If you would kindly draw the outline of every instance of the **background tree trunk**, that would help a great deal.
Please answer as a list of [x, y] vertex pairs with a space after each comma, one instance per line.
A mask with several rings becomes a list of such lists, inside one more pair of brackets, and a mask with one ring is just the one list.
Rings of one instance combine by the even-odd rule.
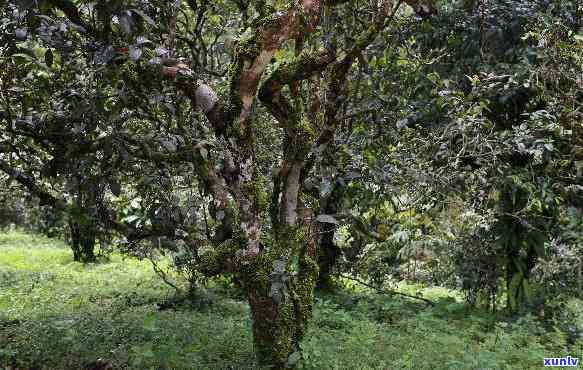
[[74, 261], [86, 263], [95, 262], [96, 259], [94, 250], [96, 235], [94, 224], [90, 223], [86, 224], [73, 219], [72, 215], [69, 220], [69, 225], [71, 237], [71, 243], [70, 245], [73, 252], [73, 257]]
[[[334, 244], [334, 235], [338, 225], [330, 223], [320, 223], [321, 233], [318, 257], [319, 273], [316, 289], [330, 289], [332, 286], [331, 275], [341, 253], [340, 248]], [[326, 197], [320, 199], [320, 213], [332, 215], [337, 214], [342, 191], [338, 185], [334, 185], [331, 193]]]
[[89, 212], [90, 206], [94, 204], [91, 200], [91, 195], [86, 194], [79, 185], [77, 192], [77, 196], [74, 202], [74, 207], [70, 210], [69, 221], [69, 225], [71, 233], [71, 247], [73, 251], [74, 261], [86, 263], [95, 262], [96, 259], [94, 251], [96, 236], [96, 222], [94, 218]]

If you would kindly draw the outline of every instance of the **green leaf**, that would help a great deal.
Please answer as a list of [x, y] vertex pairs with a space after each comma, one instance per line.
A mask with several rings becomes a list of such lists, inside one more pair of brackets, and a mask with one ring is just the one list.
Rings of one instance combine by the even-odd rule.
[[325, 223], [337, 224], [341, 223], [332, 216], [333, 215], [322, 214], [320, 215], [318, 215], [316, 219], [318, 222]]
[[154, 331], [156, 328], [156, 315], [153, 313], [149, 313], [145, 318], [142, 324], [142, 327], [146, 330], [150, 331]]
[[142, 54], [142, 49], [138, 47], [134, 46], [130, 46], [129, 49], [129, 58], [135, 61], [139, 60]]
[[141, 10], [137, 9], [132, 9], [130, 10], [142, 17], [144, 20], [146, 22], [152, 26], [154, 26], [156, 25], [153, 19], [151, 18], [145, 13]]
[[51, 67], [53, 64], [54, 56], [53, 58], [53, 53], [51, 49], [47, 49], [44, 56], [45, 58], [45, 64], [49, 67]]
[[201, 156], [205, 161], [207, 158], [208, 154], [208, 150], [206, 148], [202, 147], [199, 150]]
[[136, 221], [140, 218], [138, 215], [131, 215], [125, 218], [125, 222], [130, 223], [130, 224]]
[[287, 362], [287, 366], [292, 367], [301, 359], [301, 354], [299, 351], [295, 351], [289, 356]]
[[32, 56], [28, 54], [24, 53], [17, 53], [12, 55], [12, 58], [19, 57], [17, 58], [22, 58], [27, 61], [35, 61], [35, 58]]

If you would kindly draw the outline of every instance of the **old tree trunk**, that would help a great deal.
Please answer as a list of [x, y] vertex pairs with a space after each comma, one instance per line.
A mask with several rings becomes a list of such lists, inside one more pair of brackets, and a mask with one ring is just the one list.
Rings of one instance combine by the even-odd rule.
[[73, 254], [74, 261], [86, 263], [95, 262], [96, 258], [94, 250], [96, 237], [95, 226], [91, 221], [80, 221], [74, 217], [70, 217], [69, 221], [70, 239], [71, 247]]
[[[229, 272], [235, 274], [245, 289], [251, 310], [255, 350], [260, 363], [282, 368], [292, 364], [312, 312], [314, 289], [318, 274], [318, 238], [320, 234], [316, 229], [313, 214], [319, 210], [306, 207], [309, 192], [304, 186], [304, 180], [310, 171], [317, 171], [317, 155], [333, 140], [338, 123], [338, 112], [347, 96], [346, 81], [352, 64], [388, 23], [396, 9], [391, 2], [378, 2], [377, 12], [370, 27], [355, 39], [349, 49], [340, 56], [336, 52], [337, 46], [332, 42], [327, 48], [307, 47], [309, 36], [317, 27], [324, 7], [336, 5], [346, 1], [305, 0], [291, 4], [286, 12], [277, 12], [262, 19], [252, 35], [240, 40], [235, 50], [229, 73], [229, 94], [220, 98], [208, 84], [196, 79], [192, 71], [180, 66], [163, 68], [162, 75], [173, 78], [178, 88], [193, 100], [193, 105], [204, 112], [216, 135], [226, 139], [221, 166], [203, 160], [198, 171], [206, 190], [214, 199], [215, 214], [221, 214], [220, 236], [215, 238], [213, 251], [201, 255], [199, 270], [208, 276]], [[255, 131], [259, 117], [252, 111], [257, 97], [283, 131], [282, 160], [274, 177], [271, 197], [264, 191], [271, 188], [257, 170]], [[287, 40], [293, 41], [294, 55], [283, 62], [265, 78], [261, 78], [275, 54]]]
[[67, 208], [70, 237], [70, 245], [73, 252], [73, 257], [74, 261], [86, 263], [96, 262], [95, 245], [97, 237], [97, 222], [94, 213], [96, 202], [97, 188], [89, 181], [78, 176], [69, 179], [69, 185], [75, 189], [71, 205]]
[[[385, 2], [378, 9], [378, 14], [370, 28], [358, 37], [346, 54], [339, 57], [333, 45], [325, 49], [303, 48], [305, 40], [318, 23], [323, 5], [321, 1], [305, 0], [285, 13], [277, 13], [267, 18], [252, 37], [239, 42], [230, 71], [230, 96], [226, 102], [221, 101], [208, 85], [198, 82], [192, 86], [178, 68], [166, 68], [162, 73], [177, 78], [177, 83], [205, 113], [218, 134], [229, 138], [220, 174], [211, 165], [204, 171], [207, 190], [213, 194], [217, 209], [223, 209], [223, 214], [239, 214], [229, 238], [218, 239], [216, 249], [202, 256], [200, 268], [208, 276], [230, 271], [238, 276], [247, 294], [251, 310], [255, 349], [260, 363], [282, 368], [292, 363], [312, 312], [314, 289], [318, 274], [318, 238], [320, 234], [315, 228], [313, 213], [319, 211], [305, 206], [304, 198], [309, 193], [303, 184], [308, 173], [317, 169], [311, 156], [322, 151], [333, 139], [338, 122], [338, 111], [347, 95], [346, 86], [347, 75], [354, 61], [386, 25], [392, 9]], [[256, 118], [251, 109], [257, 95], [284, 133], [281, 164], [273, 180], [273, 192], [270, 197], [265, 194], [265, 185], [256, 169], [254, 126]], [[287, 39], [295, 40], [295, 56], [281, 64], [260, 84], [260, 78], [276, 52]], [[266, 225], [270, 226], [267, 237], [260, 237]], [[266, 212], [270, 217], [270, 222], [264, 221]], [[310, 96], [310, 104], [303, 100]], [[290, 88], [284, 95], [284, 87]]]

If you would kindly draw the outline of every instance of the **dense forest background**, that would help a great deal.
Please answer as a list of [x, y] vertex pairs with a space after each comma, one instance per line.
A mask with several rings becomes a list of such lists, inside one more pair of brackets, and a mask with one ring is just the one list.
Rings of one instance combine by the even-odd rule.
[[[0, 237], [0, 309], [0, 365], [18, 368], [303, 368], [537, 368], [544, 357], [583, 355], [583, 4], [575, 0], [296, 0], [142, 1], [0, 0], [0, 228], [6, 231]], [[397, 350], [430, 339], [426, 352], [435, 357]], [[71, 339], [72, 344], [26, 336], [44, 332]], [[208, 339], [195, 343], [180, 336], [191, 330]], [[69, 357], [61, 351], [72, 345], [82, 355]], [[341, 343], [322, 339], [327, 329]], [[233, 347], [231, 354], [223, 353], [222, 341]], [[357, 363], [373, 347], [378, 352]], [[408, 331], [411, 321], [424, 328]], [[137, 330], [125, 324], [138, 321]]]

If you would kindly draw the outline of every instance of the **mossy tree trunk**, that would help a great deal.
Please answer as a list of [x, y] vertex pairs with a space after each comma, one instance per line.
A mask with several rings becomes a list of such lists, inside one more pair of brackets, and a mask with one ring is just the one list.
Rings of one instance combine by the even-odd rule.
[[[277, 241], [279, 252], [273, 253], [268, 252], [241, 270], [251, 310], [254, 345], [258, 360], [263, 365], [268, 365], [278, 368], [284, 368], [294, 359], [289, 356], [299, 352], [299, 344], [305, 333], [308, 322], [312, 315], [312, 311], [314, 288], [318, 270], [316, 262], [316, 243], [312, 240], [306, 240], [308, 228], [296, 233], [284, 233], [288, 239]], [[297, 262], [281, 256], [295, 254]], [[284, 253], [290, 251], [295, 253]]]
[[95, 262], [96, 259], [94, 251], [96, 236], [95, 228], [93, 224], [87, 224], [71, 218], [69, 220], [69, 225], [71, 241], [71, 247], [73, 254], [74, 261], [86, 263]]
[[[348, 72], [355, 61], [391, 19], [391, 2], [382, 2], [371, 26], [361, 34], [340, 58], [335, 54], [338, 47], [334, 44], [319, 50], [307, 42], [318, 24], [325, 4], [332, 7], [346, 1], [301, 0], [289, 5], [286, 11], [275, 12], [254, 22], [255, 28], [250, 36], [242, 38], [235, 48], [229, 72], [229, 90], [227, 96], [219, 97], [209, 85], [198, 80], [192, 71], [182, 65], [161, 67], [161, 75], [175, 79], [176, 87], [192, 100], [192, 106], [205, 114], [216, 136], [224, 138], [225, 146], [220, 167], [207, 158], [197, 158], [197, 173], [207, 193], [213, 197], [213, 213], [221, 216], [212, 243], [214, 248], [200, 256], [199, 271], [208, 276], [233, 273], [245, 288], [251, 310], [254, 343], [259, 363], [277, 368], [285, 368], [298, 350], [312, 311], [314, 289], [318, 275], [318, 241], [313, 214], [321, 210], [303, 206], [311, 196], [303, 183], [310, 172], [319, 171], [319, 158], [325, 149], [334, 139], [334, 134], [341, 121], [339, 112], [348, 94], [347, 88]], [[257, 96], [283, 131], [282, 160], [270, 186], [257, 170], [256, 151], [260, 150], [255, 135], [258, 117], [253, 109]], [[294, 41], [295, 55], [277, 66], [266, 79], [261, 79], [275, 54], [287, 40]], [[264, 190], [273, 188], [271, 198]], [[418, 1], [407, 0], [412, 4], [418, 7]], [[268, 213], [272, 222], [264, 222]]]
[[86, 263], [95, 262], [96, 258], [94, 251], [95, 243], [97, 236], [97, 230], [96, 221], [91, 212], [95, 205], [94, 196], [96, 196], [83, 188], [81, 178], [74, 178], [69, 180], [76, 187], [76, 193], [74, 199], [73, 204], [69, 209], [69, 216], [68, 223], [70, 231], [70, 245], [73, 252], [74, 261]]
[[304, 220], [297, 226], [280, 226], [275, 234], [271, 245], [262, 247], [261, 251], [254, 255], [244, 254], [245, 246], [233, 240], [227, 240], [211, 252], [202, 255], [200, 263], [200, 271], [207, 276], [214, 276], [229, 271], [236, 275], [246, 293], [250, 307], [255, 351], [260, 364], [282, 369], [288, 365], [291, 355], [299, 351], [299, 344], [305, 333], [312, 311], [315, 283], [318, 275], [317, 252], [317, 232]]

